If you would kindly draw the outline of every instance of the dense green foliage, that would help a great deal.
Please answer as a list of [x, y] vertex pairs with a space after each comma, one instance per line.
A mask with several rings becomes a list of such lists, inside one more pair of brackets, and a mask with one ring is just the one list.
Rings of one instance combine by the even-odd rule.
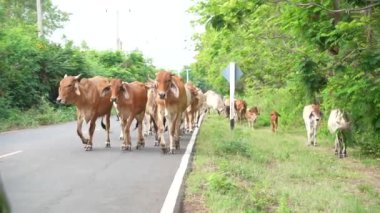
[[[64, 45], [53, 43], [43, 37], [39, 38], [37, 34], [35, 1], [7, 0], [0, 0], [0, 121], [0, 130], [16, 127], [21, 127], [39, 124], [45, 124], [74, 118], [63, 113], [57, 116], [51, 116], [54, 112], [59, 113], [61, 111], [55, 103], [58, 91], [58, 83], [65, 74], [72, 75], [82, 74], [85, 78], [99, 75], [123, 79], [125, 81], [145, 81], [148, 77], [153, 78], [155, 69], [150, 60], [144, 58], [143, 54], [137, 50], [130, 53], [126, 53], [119, 51], [107, 51], [101, 52], [75, 47], [71, 41], [67, 41]], [[44, 35], [46, 36], [61, 26], [64, 21], [68, 20], [68, 15], [53, 6], [49, 0], [44, 0], [43, 4], [44, 10]], [[27, 122], [21, 115], [31, 120]], [[73, 114], [72, 110], [68, 108], [69, 114]], [[50, 120], [45, 116], [50, 115]], [[39, 119], [40, 113], [43, 118]], [[26, 110], [26, 113], [19, 113]]]
[[281, 122], [286, 125], [302, 124], [301, 112], [304, 105], [311, 103], [321, 103], [327, 119], [330, 109], [340, 108], [348, 112], [352, 122], [353, 142], [359, 145], [364, 153], [380, 157], [380, 19], [380, 3], [376, 1], [353, 1], [349, 0], [305, 1], [294, 0], [290, 1], [205, 0], [199, 2], [190, 10], [199, 16], [198, 24], [205, 25], [205, 31], [194, 36], [199, 52], [196, 63], [191, 66], [193, 78], [199, 79], [206, 78], [206, 88], [211, 88], [224, 94], [228, 94], [228, 85], [220, 73], [231, 61], [235, 61], [244, 73], [243, 79], [237, 85], [238, 96], [245, 98], [250, 105], [258, 105], [266, 115], [273, 108], [283, 115]]

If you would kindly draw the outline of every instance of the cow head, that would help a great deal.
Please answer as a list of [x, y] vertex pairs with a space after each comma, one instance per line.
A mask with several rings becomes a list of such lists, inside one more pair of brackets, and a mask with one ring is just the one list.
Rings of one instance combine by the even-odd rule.
[[77, 76], [69, 76], [65, 75], [63, 79], [60, 81], [59, 86], [58, 92], [59, 94], [56, 100], [59, 103], [65, 104], [66, 103], [72, 103], [75, 99], [76, 97], [81, 95], [81, 93], [79, 87], [80, 77], [81, 75], [80, 74]]
[[320, 106], [315, 104], [313, 104], [312, 107], [312, 109], [309, 116], [309, 119], [316, 122], [317, 125], [321, 119], [322, 115], [322, 114], [320, 110]]
[[179, 89], [175, 82], [173, 76], [175, 75], [171, 73], [166, 71], [161, 71], [156, 74], [156, 85], [157, 93], [160, 99], [166, 99], [168, 95], [169, 91], [170, 92], [177, 98], [179, 97]]
[[111, 92], [111, 94], [110, 101], [116, 103], [118, 102], [119, 98], [121, 95], [124, 96], [125, 99], [129, 99], [130, 96], [129, 95], [128, 88], [127, 90], [128, 84], [123, 82], [119, 79], [112, 79], [110, 85], [106, 86], [102, 91], [102, 95], [103, 97], [107, 95], [107, 94]]

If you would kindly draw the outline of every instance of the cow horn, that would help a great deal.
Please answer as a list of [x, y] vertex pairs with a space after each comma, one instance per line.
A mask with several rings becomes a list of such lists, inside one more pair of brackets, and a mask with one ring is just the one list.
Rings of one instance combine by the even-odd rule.
[[64, 77], [65, 79], [67, 76], [67, 74], [65, 74]]
[[80, 79], [78, 78], [80, 78], [82, 74], [80, 74], [76, 76], [75, 79], [78, 80]]

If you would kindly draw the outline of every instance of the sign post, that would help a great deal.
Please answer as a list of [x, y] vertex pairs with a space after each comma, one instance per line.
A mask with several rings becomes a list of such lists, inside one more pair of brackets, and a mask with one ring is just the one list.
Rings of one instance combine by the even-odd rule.
[[234, 129], [235, 121], [235, 111], [234, 102], [235, 85], [236, 81], [240, 79], [243, 74], [241, 70], [237, 67], [235, 62], [231, 62], [227, 68], [223, 71], [223, 76], [229, 81], [230, 85], [230, 127], [232, 131]]

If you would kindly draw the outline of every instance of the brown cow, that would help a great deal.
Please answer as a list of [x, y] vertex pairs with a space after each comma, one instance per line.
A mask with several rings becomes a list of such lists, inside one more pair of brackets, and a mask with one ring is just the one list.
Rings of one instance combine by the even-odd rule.
[[270, 114], [270, 120], [271, 124], [272, 132], [275, 132], [273, 133], [277, 132], [278, 126], [278, 119], [280, 116], [280, 114], [276, 111], [272, 111]]
[[180, 141], [180, 125], [182, 114], [190, 103], [191, 97], [188, 90], [185, 89], [184, 83], [182, 78], [178, 76], [167, 71], [159, 71], [156, 75], [156, 86], [157, 96], [156, 101], [158, 109], [158, 122], [159, 131], [158, 129], [160, 144], [163, 152], [166, 153], [168, 150], [164, 137], [164, 117], [167, 116], [167, 120], [169, 129], [169, 137], [170, 143], [169, 152], [174, 154], [174, 150], [180, 148], [179, 139]]
[[[95, 128], [96, 124], [95, 123], [98, 117], [105, 116], [106, 120], [106, 147], [110, 147], [109, 128], [110, 130], [110, 117], [112, 106], [112, 104], [109, 100], [110, 96], [101, 96], [101, 90], [105, 85], [109, 84], [109, 80], [106, 78], [98, 76], [92, 78], [86, 79], [87, 78], [80, 79], [80, 75], [76, 76], [69, 76], [65, 75], [63, 79], [60, 82], [59, 91], [59, 95], [57, 98], [57, 103], [68, 104], [74, 104], [77, 109], [77, 134], [81, 139], [83, 144], [85, 144], [85, 150], [88, 151], [92, 150], [92, 145], [93, 135]], [[90, 122], [89, 133], [89, 138], [84, 138], [82, 131], [82, 127], [83, 121]]]
[[104, 87], [102, 93], [105, 97], [111, 93], [111, 96], [109, 100], [110, 103], [113, 102], [117, 103], [117, 107], [121, 121], [124, 137], [124, 141], [122, 146], [122, 150], [131, 150], [131, 144], [130, 127], [133, 120], [136, 119], [138, 127], [138, 142], [136, 148], [138, 149], [145, 146], [145, 143], [142, 132], [143, 121], [145, 113], [145, 109], [147, 101], [147, 90], [145, 85], [140, 82], [136, 82], [126, 83], [119, 79], [112, 79], [111, 84]]
[[247, 109], [247, 104], [244, 100], [240, 99], [236, 99], [235, 102], [235, 106], [236, 112], [238, 119], [238, 121], [242, 121], [245, 117], [245, 116]]

